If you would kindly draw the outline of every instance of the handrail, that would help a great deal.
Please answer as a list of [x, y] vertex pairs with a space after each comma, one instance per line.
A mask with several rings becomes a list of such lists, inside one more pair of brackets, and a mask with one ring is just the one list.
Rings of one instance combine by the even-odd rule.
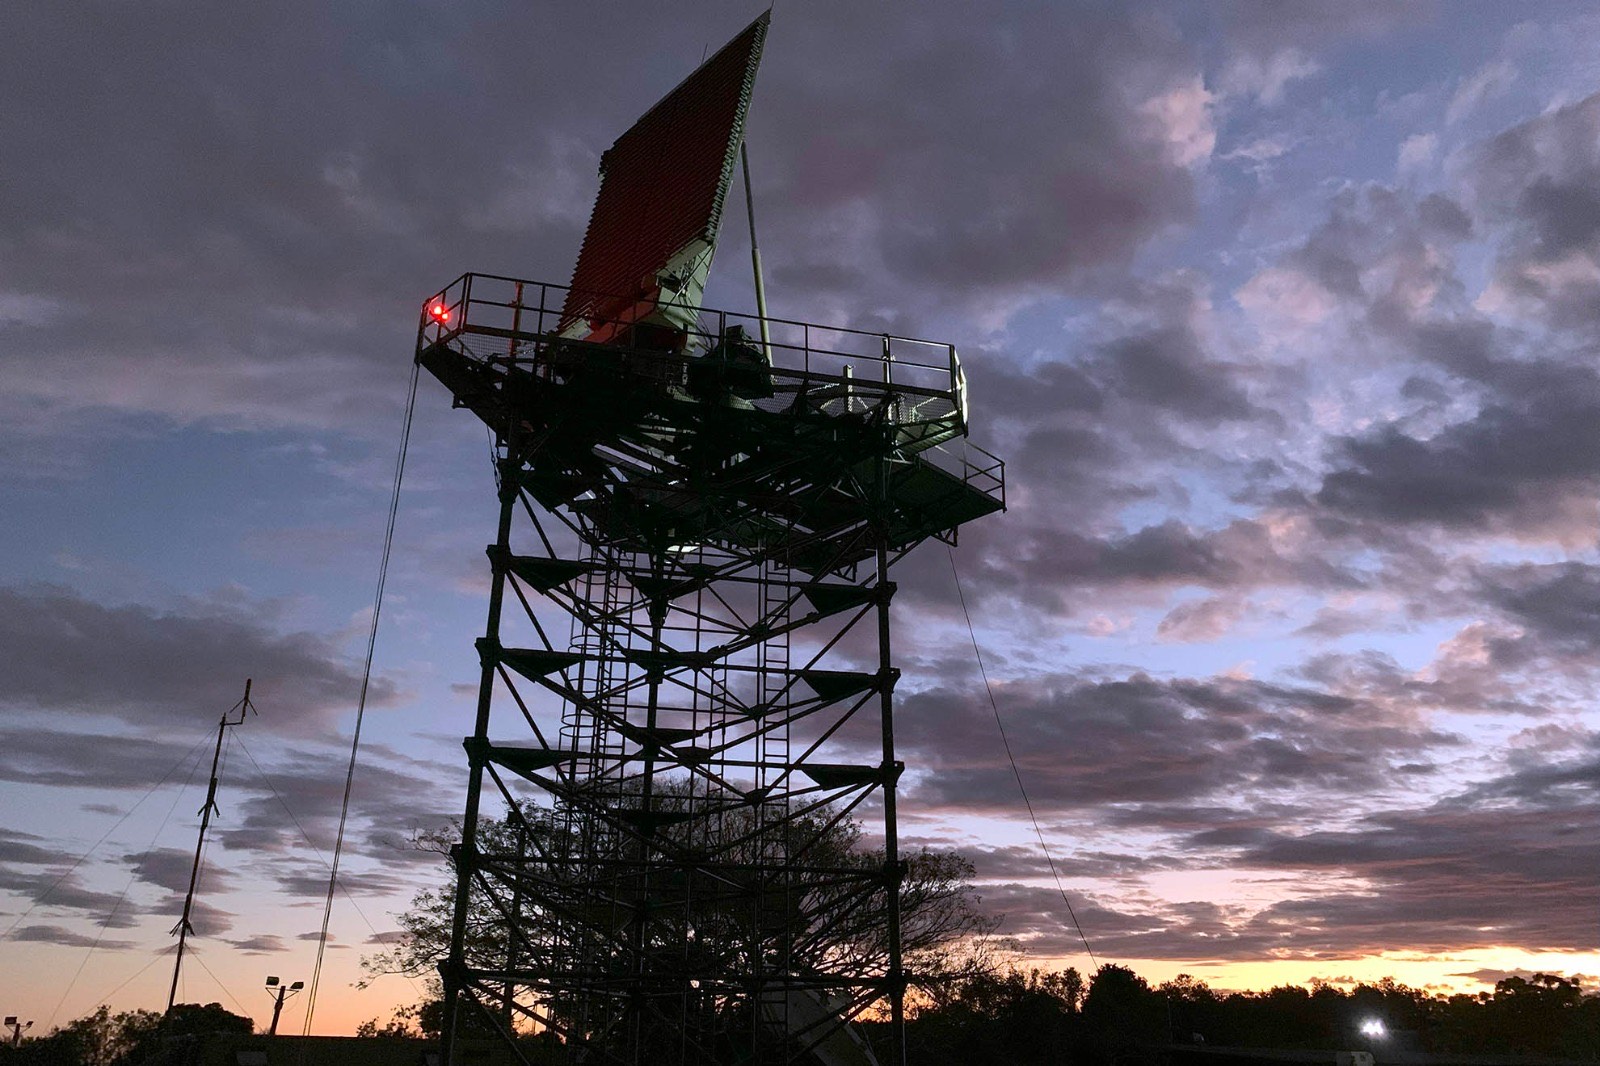
[[[863, 397], [880, 395], [894, 399], [896, 412], [892, 419], [898, 425], [935, 427], [928, 433], [940, 440], [967, 436], [968, 399], [966, 377], [955, 344], [769, 316], [764, 320], [769, 336], [765, 350], [772, 375], [806, 384], [806, 389], [843, 387]], [[576, 339], [558, 334], [571, 286], [468, 271], [459, 276], [424, 303], [418, 353], [433, 345], [450, 342], [472, 358], [516, 362], [526, 359], [539, 375], [556, 372], [547, 354]], [[646, 348], [637, 352], [668, 363], [690, 364], [722, 342], [734, 326], [756, 327], [757, 315], [705, 307], [687, 333], [686, 350], [653, 352]], [[589, 322], [589, 327], [610, 335], [655, 313], [656, 303], [642, 301], [614, 319]], [[468, 337], [500, 338], [496, 345], [487, 347]]]
[[[885, 402], [902, 448], [1006, 508], [1005, 462], [969, 440], [967, 380], [955, 345], [786, 319], [768, 318], [771, 339], [767, 352], [770, 379], [781, 391], [752, 401], [772, 412], [791, 405], [786, 392], [809, 394], [811, 403], [832, 414], [855, 412]], [[725, 338], [731, 326], [756, 322], [755, 316], [707, 307], [689, 331], [687, 349], [659, 351], [588, 342], [557, 334], [569, 286], [466, 272], [424, 304], [417, 357], [443, 343], [473, 361], [520, 367], [546, 381], [563, 372], [562, 363], [591, 348], [603, 360], [614, 352], [626, 374], [642, 374], [657, 384], [687, 387], [704, 355]], [[649, 304], [634, 309], [636, 316], [654, 311]], [[610, 325], [625, 326], [632, 322], [620, 319]]]
[[[949, 347], [947, 342], [903, 335], [889, 335], [879, 331], [869, 331], [846, 327], [811, 323], [768, 315], [766, 319], [769, 323], [799, 327], [813, 326], [833, 332], [857, 336], [878, 338], [889, 336], [896, 340], [942, 348]], [[529, 286], [536, 285], [545, 290], [563, 293], [572, 291], [571, 286], [479, 272], [468, 272], [459, 276], [438, 292], [432, 299], [444, 295], [458, 284], [470, 284], [470, 278]], [[710, 308], [701, 308], [701, 314], [726, 314], [755, 321], [758, 317], [755, 313], [721, 311]], [[580, 290], [585, 296], [596, 296], [606, 299], [625, 299], [624, 295], [590, 290]], [[560, 308], [553, 308], [550, 313], [560, 315]]]
[[[772, 338], [767, 349], [776, 366], [796, 361], [800, 370], [812, 370], [813, 356], [861, 364], [860, 370], [879, 363], [870, 376], [888, 384], [931, 384], [924, 375], [937, 374], [944, 382], [943, 390], [961, 400], [965, 388], [955, 347], [943, 342], [768, 316], [765, 321]], [[480, 332], [486, 318], [494, 322], [494, 335], [538, 341], [552, 339], [569, 286], [468, 272], [425, 301], [421, 317], [424, 343], [451, 340], [463, 332]], [[757, 325], [755, 315], [705, 307], [696, 326], [687, 332], [697, 347], [708, 348], [719, 342], [732, 325]], [[654, 304], [642, 304], [623, 316], [591, 325], [628, 327], [654, 310]], [[539, 290], [536, 303], [528, 298], [535, 287]]]

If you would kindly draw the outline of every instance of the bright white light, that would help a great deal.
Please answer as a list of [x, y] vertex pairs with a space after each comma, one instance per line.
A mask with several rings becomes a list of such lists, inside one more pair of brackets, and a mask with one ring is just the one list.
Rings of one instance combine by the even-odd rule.
[[1374, 1018], [1367, 1018], [1360, 1023], [1359, 1030], [1362, 1035], [1380, 1039], [1386, 1035], [1386, 1027], [1380, 1019]]

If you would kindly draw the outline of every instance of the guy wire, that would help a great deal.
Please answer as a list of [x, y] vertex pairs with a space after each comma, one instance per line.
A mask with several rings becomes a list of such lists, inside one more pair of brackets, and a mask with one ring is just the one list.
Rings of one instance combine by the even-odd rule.
[[303, 1035], [310, 1035], [340, 864], [364, 715], [368, 694], [387, 572], [390, 560], [404, 470], [416, 398], [420, 365], [414, 361], [411, 370], [408, 394], [387, 519], [354, 729], [337, 833], [330, 866], [330, 875], [312, 977], [308, 985]]
[[992, 687], [987, 676], [975, 631], [962, 588], [953, 549], [947, 549], [960, 604], [966, 621], [976, 660], [1005, 752], [1040, 845], [1061, 898], [1092, 964], [1098, 970], [1099, 964], [1077, 918], [1041, 829], [1007, 736]]

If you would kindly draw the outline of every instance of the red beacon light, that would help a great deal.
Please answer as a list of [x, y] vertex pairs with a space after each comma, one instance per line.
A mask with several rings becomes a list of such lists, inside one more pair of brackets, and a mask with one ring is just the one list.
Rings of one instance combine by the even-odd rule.
[[434, 321], [440, 324], [448, 323], [451, 313], [450, 309], [441, 302], [435, 302], [429, 307], [428, 314]]

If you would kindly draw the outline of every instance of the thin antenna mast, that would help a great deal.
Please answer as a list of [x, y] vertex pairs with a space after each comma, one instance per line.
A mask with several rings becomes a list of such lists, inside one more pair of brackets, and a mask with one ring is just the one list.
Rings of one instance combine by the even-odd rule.
[[771, 359], [771, 344], [764, 288], [763, 271], [757, 239], [748, 158], [747, 144], [741, 139], [740, 152], [747, 207], [747, 215], [750, 233], [752, 261], [757, 308], [763, 351], [770, 362]]
[[[256, 713], [250, 701], [251, 679], [246, 679], [243, 698], [220, 717], [206, 801], [199, 812], [202, 818], [192, 871], [181, 918], [171, 932], [179, 937], [169, 998], [166, 1010], [171, 1012], [177, 994], [187, 936], [193, 932], [191, 917], [201, 863], [205, 835], [212, 813], [217, 810], [215, 800], [218, 784], [219, 763], [226, 727], [242, 724], [248, 712]], [[240, 715], [236, 722], [229, 718], [236, 709]]]

